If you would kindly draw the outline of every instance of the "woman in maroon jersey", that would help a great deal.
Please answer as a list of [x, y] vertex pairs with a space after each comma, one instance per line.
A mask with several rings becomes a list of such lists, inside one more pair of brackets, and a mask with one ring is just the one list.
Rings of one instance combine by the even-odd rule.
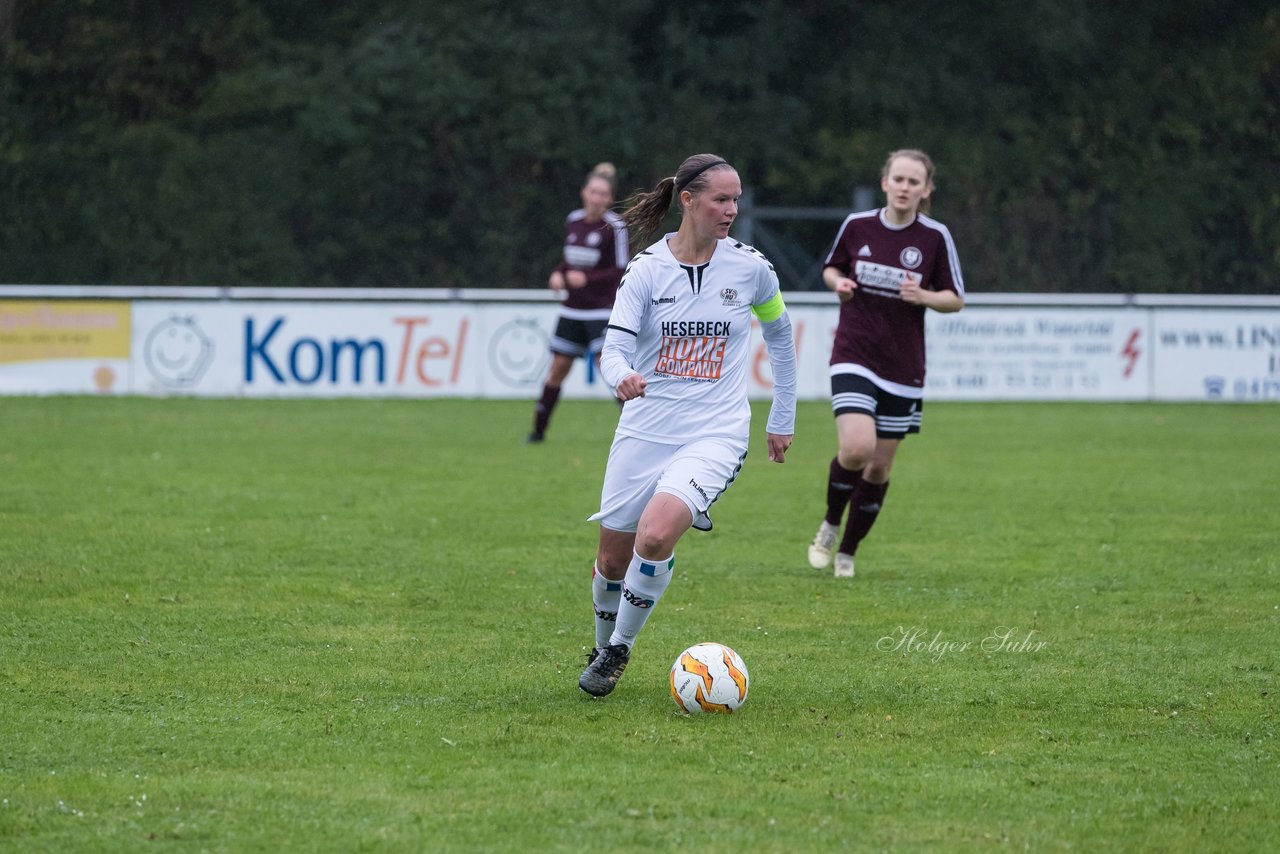
[[617, 172], [611, 163], [600, 163], [588, 174], [581, 190], [583, 207], [569, 214], [565, 222], [565, 240], [562, 260], [550, 274], [549, 285], [552, 290], [565, 295], [550, 345], [552, 362], [536, 408], [533, 429], [527, 440], [532, 443], [542, 442], [564, 381], [577, 357], [597, 358], [603, 345], [604, 332], [623, 271], [630, 259], [627, 231], [621, 217], [609, 209], [614, 199]]
[[[830, 364], [833, 409], [838, 437], [838, 452], [829, 465], [826, 514], [808, 551], [810, 565], [821, 570], [834, 563], [835, 577], [853, 577], [855, 552], [877, 518], [885, 498], [892, 465], [902, 438], [921, 429], [925, 368], [924, 311], [957, 312], [964, 306], [964, 289], [957, 252], [948, 228], [927, 216], [935, 169], [925, 152], [909, 149], [891, 152], [883, 166], [881, 186], [887, 199], [884, 208], [848, 216], [839, 230], [822, 272], [824, 281], [840, 300], [840, 312]], [[846, 508], [851, 508], [843, 535], [836, 544]]]

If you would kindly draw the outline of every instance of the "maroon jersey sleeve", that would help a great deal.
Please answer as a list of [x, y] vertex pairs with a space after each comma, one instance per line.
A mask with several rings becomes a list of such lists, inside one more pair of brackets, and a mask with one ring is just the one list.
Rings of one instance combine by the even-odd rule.
[[935, 230], [938, 236], [937, 249], [933, 254], [929, 286], [931, 290], [938, 291], [949, 290], [963, 296], [964, 294], [963, 281], [958, 256], [950, 232], [940, 223], [928, 218], [921, 218], [927, 225]]
[[852, 258], [847, 239], [850, 225], [853, 220], [852, 216], [845, 218], [838, 232], [824, 265], [834, 267], [844, 275], [849, 276], [852, 270]]

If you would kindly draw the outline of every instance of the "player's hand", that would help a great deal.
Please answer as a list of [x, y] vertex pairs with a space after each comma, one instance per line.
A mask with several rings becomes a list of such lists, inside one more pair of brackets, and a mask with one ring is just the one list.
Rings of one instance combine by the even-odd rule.
[[566, 287], [565, 277], [558, 271], [554, 271], [549, 278], [549, 287], [555, 291], [564, 291]]
[[569, 288], [577, 289], [587, 285], [587, 278], [585, 273], [580, 270], [568, 270], [564, 275], [565, 281]]
[[785, 435], [768, 433], [767, 436], [769, 451], [769, 460], [774, 462], [781, 463], [785, 463], [785, 455], [793, 440], [793, 435]]
[[834, 291], [841, 303], [846, 302], [853, 296], [853, 292], [857, 289], [857, 284], [854, 279], [847, 277], [841, 277], [835, 281]]
[[915, 305], [920, 305], [925, 303], [924, 291], [921, 287], [921, 278], [918, 274], [910, 273], [905, 273], [900, 289], [900, 295], [903, 301]]
[[632, 373], [625, 377], [615, 388], [615, 396], [623, 402], [636, 398], [645, 396], [646, 380], [639, 373]]

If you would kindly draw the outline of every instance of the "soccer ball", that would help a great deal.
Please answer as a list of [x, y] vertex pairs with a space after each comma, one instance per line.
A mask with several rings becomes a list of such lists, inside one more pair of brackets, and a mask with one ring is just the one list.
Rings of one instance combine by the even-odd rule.
[[730, 647], [715, 642], [706, 642], [694, 645], [683, 651], [673, 663], [670, 673], [670, 692], [677, 705], [687, 714], [700, 714], [704, 712], [729, 714], [740, 708], [747, 698], [749, 682], [748, 671], [741, 657]]

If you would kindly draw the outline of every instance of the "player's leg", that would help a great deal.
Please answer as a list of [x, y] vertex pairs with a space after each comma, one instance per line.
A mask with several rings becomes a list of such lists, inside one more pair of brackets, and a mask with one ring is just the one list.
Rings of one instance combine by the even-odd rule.
[[623, 604], [622, 599], [625, 580], [634, 561], [637, 532], [664, 465], [675, 450], [675, 446], [665, 446], [627, 437], [615, 437], [610, 453], [602, 489], [601, 510], [590, 518], [601, 522], [600, 536], [593, 574], [592, 595], [595, 618], [596, 645], [588, 656], [588, 663], [579, 680], [580, 689], [594, 696], [603, 696], [613, 690], [629, 659], [629, 645], [611, 642]]
[[633, 557], [625, 576], [617, 623], [610, 644], [622, 643], [630, 647], [670, 583], [675, 562], [675, 546], [690, 526], [710, 530], [709, 510], [735, 480], [745, 458], [746, 448], [740, 443], [722, 439], [702, 439], [681, 447], [666, 465], [638, 524]]
[[836, 575], [843, 577], [852, 577], [855, 554], [860, 543], [867, 535], [878, 518], [888, 489], [889, 474], [901, 440], [884, 438], [878, 441], [875, 452], [862, 470], [862, 475], [850, 501], [849, 518], [844, 530], [836, 557]]
[[[607, 646], [616, 622], [622, 588], [622, 584], [634, 550], [636, 532], [616, 531], [601, 526], [599, 545], [592, 572], [592, 596], [595, 615], [595, 649]], [[589, 660], [594, 660], [595, 650], [589, 656]]]
[[[843, 539], [838, 551], [835, 543], [845, 511], [864, 482], [865, 468], [878, 451], [875, 421], [872, 415], [860, 411], [842, 413], [836, 416], [838, 451], [830, 463], [827, 489], [828, 505], [827, 513], [810, 549], [810, 564], [815, 568], [823, 568], [834, 561], [836, 576], [847, 577], [852, 575], [852, 553], [845, 551]], [[845, 539], [849, 535], [846, 526]]]
[[875, 421], [875, 447], [862, 469], [860, 479], [851, 496], [849, 516], [835, 559], [836, 574], [841, 577], [852, 577], [854, 573], [854, 554], [877, 520], [886, 498], [891, 470], [902, 439], [920, 429], [923, 401], [916, 399], [908, 399], [880, 391], [878, 395], [878, 409]]
[[826, 511], [808, 551], [809, 564], [816, 569], [823, 569], [831, 564], [842, 519], [851, 497], [860, 480], [861, 470], [874, 451], [876, 443], [875, 415], [876, 411], [876, 390], [869, 380], [855, 374], [836, 374], [831, 377], [833, 411], [837, 433], [837, 452], [828, 465], [826, 493]]
[[710, 530], [709, 509], [735, 479], [745, 458], [746, 448], [739, 443], [721, 439], [695, 441], [677, 449], [631, 440], [639, 444], [641, 452], [668, 456], [637, 524], [632, 555], [624, 576], [615, 626], [608, 645], [602, 649], [580, 678], [579, 686], [588, 693], [601, 697], [612, 690], [626, 665], [638, 635], [667, 589], [673, 576], [676, 543], [691, 526]]
[[571, 369], [575, 359], [586, 354], [588, 344], [587, 329], [581, 320], [560, 317], [550, 344], [552, 359], [548, 375], [535, 408], [534, 426], [526, 441], [532, 443], [542, 442], [561, 393], [561, 388]]
[[693, 514], [681, 498], [667, 493], [657, 493], [650, 501], [639, 523], [634, 550], [623, 580], [617, 619], [609, 644], [623, 644], [629, 649], [671, 581], [676, 543], [692, 524]]
[[562, 386], [573, 364], [573, 358], [559, 353], [553, 353], [549, 372], [536, 405], [533, 428], [528, 438], [529, 442], [534, 443], [543, 441], [554, 409], [559, 399]]

